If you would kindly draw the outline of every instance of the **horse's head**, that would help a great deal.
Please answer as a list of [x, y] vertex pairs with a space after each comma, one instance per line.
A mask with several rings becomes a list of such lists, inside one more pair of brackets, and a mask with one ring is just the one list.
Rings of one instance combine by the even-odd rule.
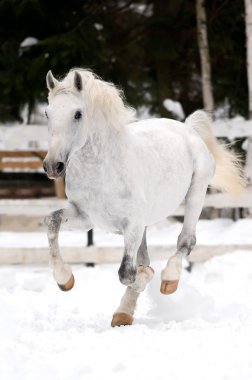
[[121, 132], [126, 124], [134, 120], [135, 115], [135, 111], [126, 105], [123, 100], [123, 93], [119, 90], [111, 83], [103, 81], [89, 70], [79, 69], [72, 69], [62, 81], [57, 81], [49, 70], [46, 79], [49, 92], [49, 104], [46, 110], [46, 114], [48, 119], [49, 133], [49, 148], [48, 153], [44, 161], [44, 168], [50, 178], [56, 178], [64, 175], [68, 161], [73, 153], [85, 145], [88, 135], [93, 145], [105, 138], [108, 131], [117, 133]]
[[49, 149], [43, 164], [44, 169], [49, 178], [56, 178], [64, 176], [68, 161], [73, 153], [84, 145], [87, 137], [87, 130], [84, 100], [83, 101], [82, 90], [83, 85], [80, 73], [76, 71], [68, 78], [61, 82], [54, 78], [51, 71], [49, 71], [46, 78], [47, 85], [49, 92], [49, 103], [45, 113], [48, 120], [49, 140]]

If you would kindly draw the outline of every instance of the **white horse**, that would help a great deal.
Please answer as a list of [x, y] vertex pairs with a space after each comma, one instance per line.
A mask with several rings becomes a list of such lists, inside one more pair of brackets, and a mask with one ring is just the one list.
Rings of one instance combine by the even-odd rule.
[[44, 162], [44, 168], [49, 178], [65, 177], [68, 207], [54, 212], [46, 218], [50, 251], [50, 261], [55, 279], [62, 290], [70, 290], [75, 283], [70, 266], [64, 263], [61, 257], [58, 244], [58, 235], [61, 224], [66, 224], [72, 219], [78, 219], [86, 231], [96, 227], [123, 234], [125, 246], [119, 273], [120, 281], [127, 286], [126, 291], [117, 310], [113, 316], [112, 326], [132, 324], [137, 299], [153, 276], [154, 271], [150, 266], [146, 242], [146, 228], [172, 214], [181, 203], [185, 199], [185, 213], [182, 231], [178, 237], [176, 252], [168, 261], [161, 275], [161, 293], [172, 294], [177, 288], [181, 270], [182, 257], [189, 255], [196, 242], [195, 233], [196, 224], [201, 212], [207, 188], [209, 184], [221, 190], [238, 193], [242, 190], [244, 183], [237, 158], [215, 139], [207, 115], [202, 111], [197, 111], [188, 117], [184, 123], [168, 119], [153, 119], [134, 122], [134, 110], [126, 106], [122, 98], [122, 93], [115, 86], [100, 79], [90, 71], [81, 69], [72, 69], [62, 81], [55, 80], [50, 70], [47, 75], [47, 86], [49, 90], [49, 104], [46, 110], [49, 129], [49, 149]]

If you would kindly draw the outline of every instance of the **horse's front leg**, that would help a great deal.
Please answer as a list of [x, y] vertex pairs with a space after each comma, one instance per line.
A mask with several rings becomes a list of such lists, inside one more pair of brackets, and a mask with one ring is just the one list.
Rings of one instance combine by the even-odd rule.
[[118, 272], [121, 283], [125, 285], [129, 285], [135, 282], [137, 271], [137, 253], [141, 243], [144, 232], [144, 226], [140, 225], [133, 225], [135, 226], [129, 225], [127, 226], [124, 232], [124, 253], [122, 261]]
[[78, 220], [81, 225], [83, 225], [84, 229], [88, 230], [92, 228], [89, 218], [84, 214], [79, 212], [79, 211], [75, 205], [70, 203], [68, 208], [64, 209], [61, 209], [51, 213], [48, 217], [45, 218], [45, 223], [47, 224], [48, 230], [47, 232], [49, 244], [49, 252], [50, 258], [49, 262], [52, 269], [54, 277], [59, 287], [62, 291], [66, 291], [71, 290], [74, 285], [74, 277], [70, 266], [64, 262], [61, 256], [59, 248], [58, 239], [59, 232], [61, 225], [70, 222]]
[[[136, 308], [137, 300], [140, 294], [144, 290], [146, 286], [151, 280], [155, 271], [149, 266], [150, 262], [148, 253], [147, 249], [146, 236], [146, 228], [145, 228], [141, 243], [138, 249], [136, 261], [137, 269], [136, 274], [135, 281], [127, 287], [125, 293], [122, 298], [119, 306], [113, 316], [112, 322], [111, 323], [112, 327], [124, 325], [131, 325], [133, 321], [133, 316]], [[120, 269], [122, 268], [123, 262]]]

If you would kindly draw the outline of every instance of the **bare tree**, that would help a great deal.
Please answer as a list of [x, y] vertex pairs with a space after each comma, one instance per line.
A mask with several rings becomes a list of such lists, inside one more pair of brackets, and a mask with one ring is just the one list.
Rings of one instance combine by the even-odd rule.
[[248, 79], [249, 99], [249, 119], [252, 119], [252, 0], [245, 0], [245, 14], [246, 32], [246, 36], [247, 56], [247, 75]]
[[208, 44], [207, 31], [207, 20], [205, 6], [205, 0], [196, 0], [196, 9], [197, 25], [198, 41], [199, 49], [201, 64], [202, 80], [202, 84], [203, 102], [205, 110], [212, 114], [214, 107], [214, 102], [212, 89], [211, 74], [211, 70], [209, 50]]
[[[247, 70], [249, 98], [249, 119], [252, 119], [252, 0], [245, 0], [245, 13], [246, 35], [246, 39], [247, 61]], [[247, 155], [245, 167], [245, 172], [251, 185], [252, 181], [252, 139], [251, 136], [248, 140]]]

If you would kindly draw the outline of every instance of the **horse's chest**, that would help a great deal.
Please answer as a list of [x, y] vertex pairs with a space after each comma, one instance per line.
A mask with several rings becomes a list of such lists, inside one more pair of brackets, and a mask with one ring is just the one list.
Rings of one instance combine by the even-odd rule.
[[85, 211], [89, 217], [93, 225], [102, 229], [109, 231], [122, 230], [122, 224], [125, 217], [125, 210], [123, 206], [123, 202], [113, 199], [113, 196], [110, 197], [103, 194], [95, 194], [94, 193], [84, 196], [81, 202], [82, 207]]
[[125, 208], [127, 210], [126, 204], [129, 200], [130, 194], [124, 182], [119, 179], [117, 175], [111, 176], [108, 172], [106, 176], [103, 172], [99, 172], [95, 171], [76, 176], [73, 172], [68, 174], [66, 182], [66, 191], [68, 199], [75, 202], [77, 201], [80, 208], [84, 210], [91, 220], [93, 225], [100, 228], [108, 230], [121, 230], [121, 219], [124, 219]]

